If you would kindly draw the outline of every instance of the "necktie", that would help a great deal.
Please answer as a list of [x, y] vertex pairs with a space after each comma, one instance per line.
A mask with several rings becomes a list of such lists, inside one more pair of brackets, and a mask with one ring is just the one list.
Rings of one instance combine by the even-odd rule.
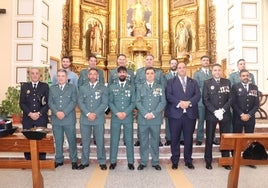
[[243, 84], [246, 91], [247, 91], [247, 84]]
[[93, 88], [94, 88], [94, 84], [90, 84], [90, 87]]
[[220, 80], [218, 79], [216, 80], [217, 84], [220, 84]]
[[36, 87], [37, 84], [33, 84], [33, 88], [35, 91]]
[[60, 89], [61, 90], [63, 90], [63, 86], [61, 84]]
[[205, 71], [206, 76], [209, 76], [209, 72], [210, 71], [206, 70]]
[[176, 73], [174, 71], [173, 76], [176, 77]]
[[184, 77], [181, 77], [182, 84], [184, 92], [186, 91], [186, 83]]
[[149, 84], [149, 88], [151, 89], [152, 88], [152, 84]]
[[121, 82], [120, 87], [123, 88], [124, 86], [123, 82], [122, 84]]

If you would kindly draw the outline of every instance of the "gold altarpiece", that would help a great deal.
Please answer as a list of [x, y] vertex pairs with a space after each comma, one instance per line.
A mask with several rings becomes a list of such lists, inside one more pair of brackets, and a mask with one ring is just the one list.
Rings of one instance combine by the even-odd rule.
[[146, 54], [153, 54], [155, 58], [155, 67], [158, 67], [165, 71], [169, 69], [169, 59], [176, 58], [180, 61], [184, 61], [188, 63], [189, 76], [200, 66], [200, 57], [203, 55], [209, 55], [212, 63], [216, 62], [215, 19], [215, 9], [211, 4], [210, 0], [163, 0], [159, 1], [151, 0], [67, 0], [66, 4], [63, 9], [63, 32], [62, 55], [70, 55], [73, 59], [73, 70], [79, 73], [79, 71], [87, 66], [86, 57], [92, 53], [96, 55], [98, 60], [97, 66], [104, 70], [107, 78], [109, 70], [116, 67], [117, 54], [122, 53], [126, 55], [129, 63], [132, 68], [136, 69], [144, 65], [144, 58]]

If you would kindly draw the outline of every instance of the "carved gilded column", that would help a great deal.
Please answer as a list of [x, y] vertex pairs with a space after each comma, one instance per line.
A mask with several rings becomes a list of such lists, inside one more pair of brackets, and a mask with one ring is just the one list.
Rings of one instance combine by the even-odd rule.
[[72, 0], [71, 3], [71, 36], [71, 49], [79, 49], [80, 33], [80, 0]]
[[170, 50], [170, 36], [169, 19], [169, 0], [163, 0], [162, 3], [162, 18], [163, 16], [162, 23], [162, 32], [163, 30], [162, 37], [162, 57], [161, 55], [162, 66], [161, 64], [162, 69], [167, 70], [169, 69], [169, 61], [171, 57]]
[[117, 0], [110, 0], [109, 3], [109, 8], [110, 6], [109, 13], [109, 46], [107, 58], [108, 61], [107, 68], [110, 70], [116, 67], [117, 65], [117, 54], [116, 56], [117, 50], [117, 19], [117, 12], [118, 14], [119, 10], [117, 10]]
[[163, 54], [169, 54], [170, 45], [169, 28], [169, 1], [167, 0], [163, 0]]
[[207, 26], [208, 22], [207, 17], [207, 0], [200, 0], [199, 3], [199, 27], [198, 29], [199, 51], [207, 51], [208, 49], [208, 42], [207, 37], [208, 39], [207, 29], [205, 29], [209, 26]]
[[116, 14], [118, 11], [116, 10], [117, 4], [117, 0], [111, 0], [109, 1], [110, 5], [110, 16], [109, 21], [110, 25], [109, 40], [109, 52], [110, 54], [114, 54], [116, 53], [117, 39], [116, 34], [117, 36], [116, 30], [116, 26], [117, 22], [116, 24], [117, 19], [116, 18]]

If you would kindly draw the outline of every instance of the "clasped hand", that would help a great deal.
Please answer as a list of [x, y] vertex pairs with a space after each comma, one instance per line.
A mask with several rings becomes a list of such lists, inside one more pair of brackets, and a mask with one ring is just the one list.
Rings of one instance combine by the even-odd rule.
[[224, 113], [223, 109], [219, 109], [214, 111], [214, 115], [215, 115], [217, 119], [221, 121], [223, 119], [223, 115]]

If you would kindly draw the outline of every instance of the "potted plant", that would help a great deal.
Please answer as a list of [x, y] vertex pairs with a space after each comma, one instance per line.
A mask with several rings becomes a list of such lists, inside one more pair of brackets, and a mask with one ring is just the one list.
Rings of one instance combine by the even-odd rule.
[[0, 104], [0, 119], [6, 119], [8, 114], [7, 110]]
[[12, 116], [13, 123], [21, 123], [21, 119], [22, 113], [21, 109], [19, 105], [20, 94], [20, 90], [19, 86], [11, 86], [9, 87], [8, 88], [6, 94], [5, 92], [6, 97], [2, 102], [2, 107], [4, 110], [4, 111], [8, 113], [8, 115]]

